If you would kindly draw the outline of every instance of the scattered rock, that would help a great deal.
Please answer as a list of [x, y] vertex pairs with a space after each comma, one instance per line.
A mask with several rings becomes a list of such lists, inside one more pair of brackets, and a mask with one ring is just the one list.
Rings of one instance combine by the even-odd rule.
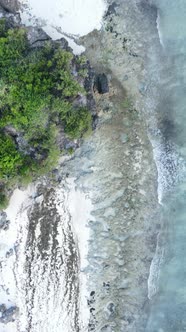
[[87, 301], [88, 306], [91, 306], [95, 301], [95, 291], [91, 291], [90, 293], [90, 297]]
[[7, 230], [9, 227], [10, 222], [11, 221], [7, 220], [7, 214], [4, 212], [0, 212], [0, 231], [1, 229], [3, 230]]
[[134, 52], [131, 52], [130, 50], [129, 55], [134, 57], [138, 57], [138, 54]]
[[115, 307], [114, 303], [110, 302], [107, 306], [107, 309], [111, 314], [115, 313]]
[[0, 307], [1, 316], [0, 318], [0, 322], [6, 324], [10, 322], [13, 322], [15, 320], [15, 316], [18, 311], [18, 307], [14, 306], [10, 307], [11, 308], [6, 309], [6, 307], [3, 303]]
[[128, 46], [127, 48], [128, 42], [132, 41], [131, 40], [125, 37], [124, 36], [122, 43], [122, 47], [126, 52], [127, 50]]
[[6, 258], [8, 258], [13, 255], [13, 249], [11, 248], [10, 250], [6, 252]]
[[105, 15], [106, 16], [104, 17], [109, 16], [113, 14], [114, 15], [118, 14], [116, 13], [116, 9], [118, 6], [119, 5], [115, 2], [114, 2], [110, 5], [109, 5], [108, 9]]
[[62, 38], [56, 42], [60, 43], [60, 46], [64, 49], [71, 52], [72, 50], [69, 46], [68, 41], [64, 38]]
[[110, 282], [105, 283], [104, 281], [103, 283], [103, 287], [107, 290], [111, 289], [110, 288]]
[[100, 331], [101, 332], [112, 332], [112, 330], [111, 326], [107, 325], [106, 325], [102, 327]]
[[106, 74], [102, 73], [103, 74], [98, 74], [95, 79], [94, 86], [94, 90], [97, 90], [99, 94], [104, 94], [109, 92], [109, 88], [108, 81]]
[[0, 311], [2, 314], [5, 310], [6, 312], [6, 308], [5, 304], [1, 304], [0, 307]]
[[93, 323], [89, 323], [88, 325], [89, 331], [95, 331], [95, 324]]

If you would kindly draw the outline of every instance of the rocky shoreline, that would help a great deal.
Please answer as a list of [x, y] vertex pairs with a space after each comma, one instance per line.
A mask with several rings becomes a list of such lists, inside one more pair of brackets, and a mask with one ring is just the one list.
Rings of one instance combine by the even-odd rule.
[[[107, 76], [103, 73], [98, 75], [91, 66], [89, 60], [84, 56], [80, 57], [74, 55], [66, 40], [63, 38], [54, 42], [40, 27], [34, 26], [25, 27], [21, 22], [21, 19], [18, 10], [17, 4], [9, 3], [3, 2], [0, 6], [0, 15], [5, 21], [8, 29], [17, 29], [24, 28], [26, 32], [26, 36], [28, 44], [28, 48], [27, 53], [30, 54], [36, 50], [44, 48], [47, 41], [54, 50], [57, 47], [72, 54], [72, 59], [70, 65], [70, 71], [73, 79], [79, 86], [83, 90], [74, 98], [68, 97], [74, 109], [83, 108], [87, 109], [91, 119], [88, 131], [95, 130], [98, 120], [98, 110], [96, 107], [94, 96], [95, 93], [101, 94], [108, 93], [109, 89]], [[24, 130], [16, 130], [13, 125], [9, 124], [3, 128], [3, 134], [10, 136], [15, 143], [16, 149], [24, 155], [31, 157], [34, 160], [44, 160], [46, 157], [44, 150], [40, 149], [41, 146], [34, 147], [34, 145], [27, 140]], [[65, 126], [56, 115], [55, 126], [58, 133], [56, 138], [55, 143], [61, 154], [71, 154], [82, 144], [83, 138], [82, 139], [84, 133], [79, 135], [76, 139], [65, 133]], [[14, 189], [10, 186], [4, 189], [8, 197], [10, 197]], [[1, 190], [3, 190], [3, 180], [1, 186]], [[46, 124], [48, 127], [50, 119]], [[19, 183], [19, 178], [17, 182]]]
[[[157, 44], [156, 12], [145, 3], [126, 1], [111, 2], [105, 15], [103, 28], [100, 32], [94, 31], [79, 41], [86, 46], [86, 56], [99, 75], [90, 82], [96, 82], [97, 87], [94, 96], [97, 111], [96, 128], [91, 137], [85, 139], [72, 155], [60, 162], [50, 178], [43, 177], [34, 186], [34, 190], [28, 194], [29, 204], [25, 198], [15, 216], [17, 223], [17, 235], [19, 239], [17, 249], [13, 249], [14, 269], [20, 297], [16, 304], [12, 299], [12, 306], [20, 306], [15, 318], [15, 331], [19, 331], [20, 326], [31, 332], [43, 331], [58, 332], [62, 327], [65, 332], [101, 331], [106, 332], [144, 332], [148, 305], [148, 282], [150, 266], [156, 249], [157, 235], [159, 231], [156, 169], [144, 119], [144, 97], [148, 90], [147, 72], [145, 67], [146, 55], [146, 48], [150, 47], [152, 40]], [[84, 253], [80, 246], [84, 230], [89, 231], [88, 244]], [[87, 214], [82, 211], [78, 217], [78, 207], [82, 201], [85, 211], [87, 202], [91, 202]], [[84, 213], [86, 216], [79, 233], [73, 225], [77, 219], [83, 220]], [[70, 197], [75, 207], [73, 213], [66, 195]], [[83, 257], [87, 257], [87, 267], [81, 265]], [[53, 313], [53, 321], [44, 320]], [[53, 296], [57, 296], [56, 302], [51, 305]], [[108, 87], [103, 76], [104, 72], [108, 80]], [[74, 184], [74, 190], [68, 181], [72, 180]], [[7, 259], [3, 259], [2, 265], [6, 266]], [[100, 88], [100, 76], [104, 81]], [[39, 316], [39, 305], [42, 309]], [[143, 20], [143, 26], [138, 27]], [[65, 287], [67, 291], [59, 290]]]
[[[107, 281], [105, 270], [102, 280], [92, 282], [100, 285], [97, 297], [97, 308], [94, 302], [95, 309], [94, 313], [99, 323], [91, 330], [100, 331], [139, 331], [144, 332], [148, 315], [149, 301], [150, 292], [154, 285], [150, 285], [149, 276], [150, 266], [156, 250], [157, 236], [161, 227], [160, 222], [160, 213], [157, 198], [157, 171], [148, 134], [150, 117], [150, 105], [146, 106], [146, 101], [149, 97], [152, 83], [148, 76], [148, 59], [160, 44], [156, 23], [157, 15], [157, 10], [145, 1], [110, 1], [107, 13], [105, 14], [104, 27], [101, 32], [93, 32], [80, 40], [86, 48], [86, 55], [98, 72], [102, 70], [108, 74], [116, 90], [116, 98], [108, 105], [104, 102], [99, 101], [106, 114], [109, 109], [111, 113], [111, 130], [110, 134], [117, 143], [110, 142], [112, 153], [112, 158], [108, 155], [111, 160], [115, 160], [119, 148], [119, 165], [116, 173], [124, 169], [122, 176], [123, 184], [118, 186], [124, 189], [121, 202], [117, 207], [116, 212], [111, 216], [104, 218], [109, 224], [109, 229], [115, 234], [115, 224], [119, 218], [120, 227], [118, 236], [125, 234], [127, 238], [122, 240], [119, 252], [110, 260], [113, 270], [112, 277], [117, 274], [115, 261], [118, 256], [121, 261], [121, 265], [118, 270], [118, 276], [110, 286], [110, 275]], [[121, 148], [116, 136], [123, 130], [124, 144]], [[109, 251], [110, 242], [105, 249], [105, 253]], [[117, 117], [122, 125], [118, 127]], [[105, 186], [111, 190], [112, 186], [108, 184]], [[136, 155], [142, 156], [136, 161]], [[137, 228], [137, 235], [132, 235]], [[108, 202], [107, 208], [113, 205]], [[113, 303], [111, 311], [109, 303]], [[113, 129], [117, 134], [111, 134]], [[120, 288], [121, 280], [124, 286]], [[132, 107], [128, 106], [132, 100]], [[105, 286], [108, 291], [105, 295]], [[122, 103], [127, 97], [128, 101]], [[109, 167], [112, 167], [109, 160]], [[96, 252], [104, 249], [100, 248]], [[115, 121], [117, 124], [115, 130]]]
[[20, 4], [18, 0], [1, 0], [0, 3], [1, 8], [6, 12], [14, 14], [18, 13], [18, 12], [20, 8]]

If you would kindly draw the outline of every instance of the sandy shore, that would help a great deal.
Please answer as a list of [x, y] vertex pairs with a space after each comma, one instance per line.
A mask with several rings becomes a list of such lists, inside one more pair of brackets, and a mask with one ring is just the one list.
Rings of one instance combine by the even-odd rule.
[[96, 2], [93, 0], [80, 0], [76, 1], [72, 0], [55, 0], [55, 2], [51, 0], [39, 0], [41, 1], [33, 0], [21, 0], [20, 3], [22, 4], [20, 12], [22, 22], [27, 25], [40, 25], [43, 29], [51, 38], [55, 39], [59, 39], [63, 37], [67, 39], [75, 54], [81, 54], [85, 49], [83, 46], [79, 45], [75, 42], [79, 37], [87, 34], [95, 29], [100, 29], [102, 22], [102, 18], [107, 7], [106, 1], [102, 0], [97, 0]]
[[[21, 328], [31, 332], [56, 332], [62, 330], [66, 332], [110, 331], [119, 332], [144, 332], [144, 326], [141, 317], [145, 322], [144, 308], [148, 301], [148, 282], [150, 267], [156, 248], [158, 229], [158, 222], [155, 214], [157, 207], [157, 175], [152, 153], [152, 147], [149, 141], [143, 113], [145, 94], [148, 88], [147, 73], [145, 66], [146, 48], [157, 44], [157, 37], [155, 29], [154, 13], [148, 17], [143, 7], [139, 7], [137, 2], [126, 0], [118, 3], [105, 18], [104, 27], [101, 32], [95, 31], [81, 39], [89, 59], [98, 72], [105, 72], [109, 79], [110, 93], [102, 97], [97, 95], [97, 107], [99, 111], [99, 123], [97, 129], [90, 138], [86, 139], [71, 159], [58, 167], [56, 184], [48, 179], [42, 179], [37, 186], [36, 191], [29, 204], [30, 208], [14, 210], [17, 201], [10, 204], [11, 224], [13, 224], [15, 214], [19, 223], [15, 231], [13, 242], [18, 241], [19, 245], [16, 258], [16, 285], [19, 296], [11, 301], [21, 309], [16, 319], [17, 331]], [[23, 194], [21, 204], [27, 204], [27, 195]], [[154, 23], [150, 25], [149, 19]], [[19, 227], [23, 227], [21, 233]]]
[[25, 330], [30, 331], [58, 331], [62, 329], [66, 332], [73, 331], [86, 331], [89, 319], [89, 312], [87, 304], [88, 293], [87, 288], [87, 275], [85, 271], [87, 264], [89, 232], [87, 226], [91, 217], [90, 213], [92, 207], [90, 199], [81, 191], [76, 189], [73, 179], [68, 179], [67, 184], [63, 183], [54, 190], [50, 185], [43, 180], [25, 190], [16, 189], [5, 212], [9, 221], [9, 229], [1, 232], [1, 271], [0, 275], [1, 285], [1, 301], [8, 308], [15, 307], [20, 309], [12, 317], [15, 321], [2, 326], [2, 331], [8, 332]]

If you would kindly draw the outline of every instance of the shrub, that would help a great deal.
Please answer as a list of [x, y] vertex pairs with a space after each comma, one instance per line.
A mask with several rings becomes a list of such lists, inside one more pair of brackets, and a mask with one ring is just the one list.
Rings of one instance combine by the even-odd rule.
[[20, 154], [17, 150], [15, 145], [12, 139], [8, 136], [1, 134], [0, 135], [0, 147], [1, 145], [0, 152], [0, 178], [6, 178], [16, 174], [19, 167], [22, 166], [22, 162], [23, 162], [22, 158]]
[[8, 203], [8, 199], [5, 193], [1, 192], [0, 193], [0, 209], [5, 209], [7, 207]]
[[82, 107], [74, 110], [75, 109], [70, 109], [69, 111], [63, 119], [63, 113], [62, 116], [61, 116], [64, 122], [64, 127], [65, 131], [71, 139], [72, 138], [77, 138], [84, 134], [84, 133], [90, 129], [91, 125], [91, 114], [89, 113], [87, 113], [87, 109]]
[[[56, 146], [56, 132], [57, 128], [56, 123], [61, 123], [67, 135], [73, 138], [81, 137], [91, 126], [91, 116], [86, 108], [73, 108], [73, 102], [78, 94], [84, 92], [82, 88], [74, 78], [71, 72], [71, 63], [73, 59], [73, 55], [69, 52], [60, 48], [59, 44], [55, 44], [48, 42], [43, 47], [31, 48], [27, 40], [27, 34], [26, 29], [20, 28], [9, 28], [6, 20], [1, 18], [0, 23], [0, 143], [1, 147], [0, 154], [0, 179], [7, 181], [11, 178], [19, 175], [29, 177], [30, 173], [37, 174], [37, 169], [42, 167], [47, 169], [55, 163], [59, 155], [59, 150]], [[21, 149], [17, 143], [15, 138], [10, 136], [5, 130], [5, 126], [10, 126], [16, 129], [24, 138], [27, 143], [27, 147]], [[34, 158], [28, 152], [28, 147], [34, 151]], [[86, 62], [82, 56], [81, 62]]]

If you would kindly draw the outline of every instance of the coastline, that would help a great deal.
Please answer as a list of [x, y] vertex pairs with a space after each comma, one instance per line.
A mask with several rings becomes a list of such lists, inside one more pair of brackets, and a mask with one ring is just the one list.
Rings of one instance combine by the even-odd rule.
[[[8, 230], [2, 231], [2, 238], [5, 233], [9, 240], [3, 247], [3, 238], [1, 240], [1, 268], [0, 279], [3, 286], [1, 290], [1, 299], [7, 310], [14, 308], [13, 313], [6, 316], [5, 324], [0, 325], [5, 332], [17, 331], [24, 328], [30, 331], [38, 331], [42, 329], [46, 331], [55, 331], [63, 328], [63, 331], [86, 331], [89, 319], [89, 311], [87, 305], [87, 277], [86, 273], [89, 233], [86, 228], [90, 219], [91, 202], [83, 192], [75, 189], [74, 179], [68, 179], [54, 188], [51, 182], [44, 178], [31, 185], [25, 190], [16, 189], [11, 198], [9, 206], [5, 211], [9, 226]], [[74, 208], [77, 203], [78, 208], [78, 218]], [[79, 209], [82, 205], [81, 212]]]
[[[99, 32], [95, 31], [80, 40], [86, 48], [86, 53], [92, 64], [99, 72], [104, 71], [109, 78], [110, 88], [110, 93], [103, 97], [97, 96], [97, 107], [100, 111], [98, 127], [91, 138], [86, 139], [82, 146], [77, 150], [70, 160], [58, 167], [57, 176], [61, 179], [59, 184], [41, 183], [43, 187], [42, 193], [35, 197], [34, 202], [31, 207], [35, 212], [29, 222], [33, 225], [39, 224], [43, 216], [38, 206], [43, 206], [45, 219], [47, 212], [50, 216], [47, 225], [52, 222], [55, 214], [63, 220], [65, 213], [68, 229], [66, 234], [66, 249], [74, 263], [74, 280], [68, 279], [71, 289], [67, 295], [74, 305], [70, 309], [67, 320], [65, 332], [90, 331], [144, 331], [144, 307], [148, 300], [148, 282], [150, 266], [155, 252], [159, 223], [156, 218], [158, 204], [157, 199], [157, 175], [147, 131], [147, 126], [144, 122], [144, 96], [149, 88], [146, 78], [147, 73], [144, 67], [145, 56], [145, 49], [150, 43], [150, 37], [157, 38], [156, 33], [148, 30], [148, 39], [145, 30], [149, 23], [148, 18], [144, 23], [143, 29], [138, 32], [138, 23], [146, 16], [136, 4], [131, 5], [130, 1], [125, 1], [125, 4], [118, 4], [120, 11], [115, 8], [116, 13], [107, 16], [104, 22], [104, 28]], [[34, 274], [32, 274], [35, 296], [31, 288], [30, 291], [35, 297], [31, 324], [36, 324], [37, 314], [37, 298], [38, 294]], [[83, 214], [83, 209], [78, 219], [78, 226], [74, 206], [74, 201], [78, 207], [85, 204], [86, 218], [83, 222], [83, 232], [79, 231]], [[53, 192], [50, 201], [47, 194], [48, 188], [53, 189], [62, 197], [54, 205]], [[61, 315], [66, 322], [67, 301], [61, 311], [57, 313], [55, 319]], [[39, 242], [35, 241], [32, 251], [33, 258], [38, 255]], [[64, 294], [60, 293], [55, 306], [51, 311], [57, 309]], [[60, 247], [64, 254], [65, 261], [65, 252], [62, 248], [65, 237], [61, 232]], [[72, 267], [66, 263], [65, 273], [72, 272]], [[80, 257], [84, 257], [84, 262], [88, 260], [88, 266], [81, 265]], [[55, 326], [51, 324], [48, 328], [51, 332], [62, 325]], [[46, 315], [45, 311], [41, 311], [40, 320], [42, 325], [42, 315]], [[30, 269], [34, 267], [32, 260], [28, 265]], [[55, 291], [51, 290], [51, 302]], [[88, 321], [90, 311], [90, 317], [88, 330], [86, 325]], [[53, 268], [47, 261], [46, 267]], [[86, 283], [88, 290], [84, 291]], [[85, 249], [85, 242], [89, 244]], [[76, 250], [76, 257], [72, 256]], [[30, 330], [35, 325], [30, 325]], [[69, 185], [70, 180], [74, 183]], [[134, 22], [135, 17], [139, 18]], [[82, 313], [85, 309], [86, 314]]]
[[78, 55], [85, 51], [85, 49], [82, 45], [78, 45], [77, 41], [79, 37], [87, 34], [91, 31], [95, 29], [100, 29], [101, 25], [102, 17], [106, 9], [106, 2], [103, 0], [97, 0], [96, 5], [93, 0], [82, 1], [78, 1], [68, 0], [56, 1], [54, 7], [53, 1], [47, 0], [47, 6], [45, 6], [45, 1], [41, 0], [38, 2], [34, 0], [20, 0], [20, 9], [19, 11], [22, 23], [27, 26], [32, 25], [37, 26], [39, 25], [54, 41], [63, 37], [68, 41], [69, 45], [73, 50], [74, 54]]
[[[146, 252], [146, 267], [140, 267], [143, 277], [143, 281], [139, 287], [143, 290], [141, 296], [133, 293], [133, 297], [129, 297], [130, 291], [135, 289], [135, 283], [141, 279], [136, 271], [133, 276], [130, 286], [126, 283], [126, 289], [122, 295], [119, 306], [122, 312], [127, 312], [125, 316], [120, 318], [120, 324], [115, 318], [114, 323], [117, 321], [116, 330], [120, 327], [121, 330], [128, 331], [144, 331], [148, 314], [148, 297], [154, 296], [158, 288], [158, 277], [161, 264], [159, 257], [158, 246], [157, 241], [161, 226], [160, 216], [161, 212], [161, 208], [158, 203], [158, 181], [157, 166], [154, 158], [151, 132], [153, 124], [153, 112], [156, 106], [155, 90], [148, 73], [148, 66], [146, 66], [151, 58], [157, 56], [155, 50], [160, 48], [160, 44], [157, 26], [157, 9], [143, 2], [136, 2], [132, 4], [126, 1], [124, 3], [118, 2], [118, 11], [116, 5], [115, 12], [105, 18], [104, 25], [104, 29], [99, 33], [93, 32], [88, 36], [82, 39], [86, 48], [87, 57], [92, 60], [92, 64], [100, 73], [103, 69], [110, 76], [112, 81], [123, 90], [122, 95], [133, 101], [133, 107], [137, 110], [141, 123], [137, 131], [139, 138], [143, 137], [143, 147], [146, 151], [149, 143], [148, 161], [152, 173], [148, 175], [147, 164], [143, 167], [143, 175], [147, 182], [151, 179], [151, 187], [148, 182], [145, 188], [148, 188], [148, 202], [144, 203], [140, 202], [140, 210], [145, 221], [144, 223], [138, 220], [139, 211], [137, 211], [136, 221], [140, 230], [146, 234], [144, 242], [143, 250], [141, 247], [140, 254], [138, 258], [138, 250], [139, 244], [135, 245], [130, 252], [131, 258], [135, 257], [136, 263], [140, 265], [140, 261], [143, 260], [143, 252]], [[122, 298], [135, 306], [135, 310], [129, 306], [122, 307]], [[132, 232], [135, 227], [132, 223], [130, 228]], [[135, 183], [138, 187], [139, 180], [135, 179]], [[110, 324], [105, 323], [105, 329], [108, 324], [108, 331]], [[129, 271], [133, 269], [131, 262]], [[126, 251], [123, 257], [128, 257]], [[150, 293], [153, 288], [154, 290], [153, 294]], [[138, 302], [134, 301], [137, 296]], [[133, 152], [130, 146], [131, 155]], [[158, 264], [154, 264], [157, 259]], [[129, 177], [130, 171], [127, 171]], [[144, 192], [143, 189], [138, 192]], [[129, 242], [133, 242], [132, 238]]]

